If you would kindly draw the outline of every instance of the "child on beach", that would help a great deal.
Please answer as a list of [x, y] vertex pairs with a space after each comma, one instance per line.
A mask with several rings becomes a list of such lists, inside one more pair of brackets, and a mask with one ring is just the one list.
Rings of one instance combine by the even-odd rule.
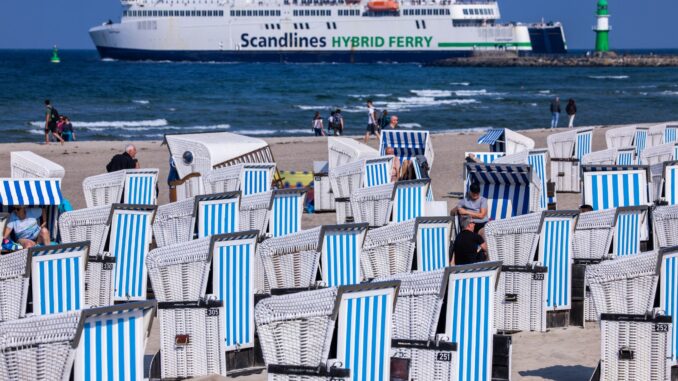
[[313, 130], [315, 134], [315, 136], [325, 136], [323, 122], [320, 112], [316, 112], [313, 119], [312, 124]]
[[72, 124], [68, 116], [64, 116], [64, 122], [61, 127], [60, 129], [61, 137], [62, 137], [64, 141], [75, 141], [76, 139], [75, 133], [74, 133]]

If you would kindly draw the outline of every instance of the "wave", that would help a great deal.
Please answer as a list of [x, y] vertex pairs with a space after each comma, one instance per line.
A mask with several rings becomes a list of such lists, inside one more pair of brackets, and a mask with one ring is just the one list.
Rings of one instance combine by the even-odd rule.
[[593, 79], [626, 79], [631, 78], [627, 75], [600, 75], [598, 76], [588, 76], [588, 78]]
[[433, 97], [400, 97], [397, 102], [387, 102], [385, 106], [388, 110], [395, 111], [408, 111], [414, 108], [423, 108], [434, 107], [444, 105], [459, 105], [477, 103], [479, 102], [475, 99], [437, 99]]
[[457, 86], [470, 86], [470, 82], [451, 82], [450, 85]]
[[[155, 119], [153, 120], [125, 121], [98, 121], [94, 122], [72, 121], [73, 126], [82, 128], [101, 127], [117, 128], [140, 127], [161, 127], [169, 125], [166, 119]], [[29, 122], [31, 126], [41, 127], [44, 126], [44, 122], [40, 121]]]
[[667, 91], [669, 90], [661, 92], [662, 95], [676, 96], [678, 95], [678, 91]]
[[539, 94], [549, 94], [552, 92], [549, 90], [543, 90], [539, 91]]
[[375, 94], [349, 94], [349, 97], [353, 98], [362, 99], [367, 99], [372, 97], [377, 98], [383, 98], [391, 96], [393, 94], [382, 93], [379, 93]]
[[132, 100], [132, 102], [137, 104], [146, 105], [150, 103], [150, 101], [148, 100]]
[[399, 127], [411, 129], [412, 128], [420, 128], [422, 127], [421, 124], [417, 123], [399, 123]]
[[426, 89], [422, 90], [410, 90], [410, 92], [418, 96], [423, 97], [450, 97], [452, 94], [452, 92], [447, 90], [435, 90]]

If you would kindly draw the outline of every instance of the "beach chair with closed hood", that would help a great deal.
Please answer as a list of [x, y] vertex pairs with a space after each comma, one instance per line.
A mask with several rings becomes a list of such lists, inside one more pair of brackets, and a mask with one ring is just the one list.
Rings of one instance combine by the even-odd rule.
[[367, 233], [361, 258], [361, 266], [363, 277], [367, 279], [379, 277], [383, 277], [411, 271], [416, 243], [415, 219], [399, 223], [393, 223], [383, 227], [369, 230]]
[[648, 128], [647, 141], [647, 148], [648, 148], [676, 141], [676, 129], [675, 122], [666, 122], [653, 125]]
[[678, 150], [678, 142], [673, 142], [671, 143], [663, 144], [650, 147], [647, 148], [642, 152], [641, 157], [642, 163], [646, 165], [653, 166], [665, 162], [669, 161], [678, 160], [678, 156], [676, 154]]
[[649, 167], [640, 165], [620, 166], [583, 165], [581, 175], [583, 188], [582, 193], [582, 204], [591, 205], [594, 211], [619, 207], [649, 205], [651, 200], [649, 193], [650, 189], [650, 178]]
[[156, 187], [159, 169], [145, 168], [147, 169], [130, 169], [117, 171], [88, 177], [83, 180], [83, 189], [87, 206], [88, 208], [119, 203], [142, 205], [157, 205], [157, 192]]
[[211, 194], [241, 191], [242, 197], [271, 191], [273, 182], [276, 172], [276, 163], [243, 163], [224, 167], [213, 170], [204, 176], [203, 182], [204, 188], [203, 194]]
[[549, 204], [555, 203], [555, 194], [550, 198], [548, 194], [548, 188], [549, 178], [548, 178], [546, 165], [548, 161], [548, 151], [545, 149], [531, 149], [515, 154], [505, 156], [494, 161], [497, 164], [526, 164], [531, 165], [533, 176], [536, 176], [537, 181], [540, 185], [539, 190], [539, 210], [546, 210]]
[[403, 222], [427, 215], [428, 198], [427, 197], [430, 187], [430, 179], [423, 179], [419, 180], [413, 180], [399, 181], [393, 184], [386, 184], [369, 188], [362, 188], [353, 193], [351, 197], [351, 204], [355, 222], [360, 223], [367, 223], [372, 227], [384, 226], [390, 222]]
[[11, 173], [11, 178], [55, 178], [62, 179], [65, 175], [65, 169], [60, 165], [54, 162], [36, 154], [30, 151], [14, 151], [10, 153]]
[[619, 148], [634, 147], [636, 151], [636, 155], [640, 158], [642, 153], [648, 145], [648, 127], [644, 127], [632, 125], [607, 130], [605, 134], [606, 142], [608, 148]]
[[304, 202], [307, 191], [306, 187], [305, 188], [291, 189], [276, 190], [272, 191], [270, 210], [269, 225], [268, 231], [271, 237], [279, 237], [299, 232], [301, 228], [302, 215], [304, 211]]
[[61, 191], [61, 178], [23, 178], [19, 179], [11, 178], [0, 178], [0, 211], [3, 213], [10, 213], [14, 207], [39, 208], [43, 209], [46, 213], [44, 223], [49, 231], [51, 240], [56, 241], [58, 234], [59, 207], [62, 203], [63, 197]]
[[240, 191], [217, 194], [201, 195], [194, 197], [195, 202], [192, 227], [191, 233], [191, 237], [203, 238], [207, 236], [234, 232], [239, 230], [240, 204]]
[[[592, 152], [584, 156], [580, 162], [584, 165], [636, 165], [638, 160], [635, 150], [632, 146], [627, 148], [612, 148], [604, 150]], [[648, 151], [646, 150], [644, 154]]]
[[367, 224], [346, 224], [342, 225], [324, 225], [321, 230], [319, 247], [321, 251], [320, 264], [320, 271], [323, 282], [329, 287], [336, 287], [361, 283], [364, 278], [361, 269], [362, 253], [368, 226]]
[[593, 128], [589, 127], [587, 128], [578, 128], [559, 133], [551, 134], [547, 137], [547, 143], [551, 164], [551, 173], [550, 178], [556, 185], [556, 192], [574, 192], [576, 193], [580, 191], [580, 167], [583, 157], [592, 152], [592, 146]]
[[518, 153], [526, 150], [533, 149], [535, 145], [534, 141], [528, 137], [506, 128], [493, 128], [488, 130], [477, 140], [477, 144], [488, 144], [491, 152], [501, 152], [507, 155]]
[[623, 207], [616, 208], [613, 244], [613, 257], [621, 257], [630, 255], [639, 254], [642, 250], [641, 241], [647, 241], [649, 238], [649, 208], [646, 204], [641, 206]]
[[662, 248], [678, 246], [678, 234], [675, 233], [678, 231], [678, 205], [674, 205], [670, 206], [658, 206], [652, 210], [652, 224], [654, 233], [655, 247]]
[[396, 159], [402, 163], [405, 160], [411, 160], [418, 156], [424, 156], [428, 164], [429, 168], [432, 168], [434, 160], [434, 151], [432, 145], [431, 136], [429, 131], [399, 130], [398, 129], [386, 129], [381, 132], [379, 148], [379, 154], [383, 156], [388, 148], [392, 148]]
[[452, 238], [453, 227], [454, 223], [452, 217], [418, 217], [415, 222], [416, 240], [416, 269], [420, 271], [435, 271], [447, 267], [450, 262], [450, 245]]
[[335, 168], [353, 162], [368, 158], [374, 158], [379, 156], [379, 151], [352, 138], [340, 137], [328, 137], [328, 166], [330, 171]]

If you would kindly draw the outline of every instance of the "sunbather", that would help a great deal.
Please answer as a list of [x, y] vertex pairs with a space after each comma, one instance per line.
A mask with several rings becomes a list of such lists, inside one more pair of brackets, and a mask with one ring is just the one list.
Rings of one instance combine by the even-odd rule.
[[39, 224], [39, 219], [46, 220], [45, 211], [40, 208], [28, 208], [21, 206], [15, 208], [8, 220], [4, 233], [4, 238], [9, 239], [12, 232], [14, 232], [14, 236], [19, 244], [26, 248], [30, 248], [37, 244], [50, 245], [50, 237], [49, 230], [45, 227], [45, 223]]

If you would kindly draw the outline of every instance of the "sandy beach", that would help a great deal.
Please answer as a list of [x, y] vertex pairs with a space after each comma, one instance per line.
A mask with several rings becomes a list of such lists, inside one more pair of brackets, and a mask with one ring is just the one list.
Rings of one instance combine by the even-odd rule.
[[[512, 372], [514, 379], [535, 380], [577, 380], [588, 379], [598, 361], [600, 352], [599, 331], [596, 324], [588, 324], [587, 328], [571, 327], [564, 329], [554, 329], [546, 333], [533, 333], [525, 332], [513, 335]], [[105, 166], [113, 155], [122, 151], [126, 142], [69, 142], [64, 146], [54, 144], [47, 146], [35, 143], [7, 144], [0, 145], [0, 159], [8, 164], [0, 167], [0, 176], [10, 177], [9, 159], [11, 151], [29, 150], [65, 166], [66, 172], [61, 191], [75, 209], [84, 208], [85, 204], [81, 183], [85, 177], [105, 172]], [[448, 196], [448, 192], [461, 192], [463, 187], [462, 172], [462, 162], [465, 151], [485, 151], [488, 147], [475, 144], [480, 132], [438, 134], [433, 136], [433, 145], [435, 156], [431, 174], [434, 193], [437, 200], [447, 200], [450, 207], [456, 204], [457, 200]], [[313, 161], [327, 160], [326, 138], [269, 138], [268, 141], [280, 170], [312, 171]], [[168, 149], [159, 141], [135, 142], [138, 148], [138, 159], [143, 167], [159, 168], [160, 204], [168, 203], [168, 194], [166, 181], [168, 168]], [[334, 213], [303, 215], [304, 228], [336, 222]], [[580, 203], [580, 194], [558, 194], [558, 209], [576, 209]], [[556, 130], [530, 130], [521, 132], [535, 140], [537, 147], [546, 147], [546, 137]], [[604, 126], [594, 129], [593, 150], [605, 149]], [[147, 354], [155, 353], [158, 348], [158, 324], [155, 324], [152, 336], [146, 349]], [[243, 380], [266, 380], [263, 375], [237, 378]], [[377, 147], [377, 141], [373, 138], [369, 144]]]

